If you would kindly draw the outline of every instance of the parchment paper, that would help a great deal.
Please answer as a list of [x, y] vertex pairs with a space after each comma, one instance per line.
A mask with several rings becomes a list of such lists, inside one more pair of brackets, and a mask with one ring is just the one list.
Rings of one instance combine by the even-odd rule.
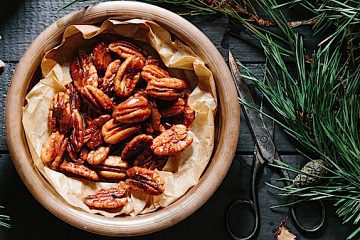
[[[211, 71], [206, 67], [204, 63], [191, 49], [172, 37], [169, 32], [154, 22], [136, 19], [126, 21], [110, 20], [103, 21], [102, 26], [86, 25], [74, 25], [66, 28], [61, 45], [57, 46], [46, 53], [41, 64], [41, 68], [44, 78], [32, 88], [26, 97], [27, 104], [23, 109], [23, 116], [22, 120], [32, 157], [36, 166], [42, 174], [56, 190], [70, 205], [92, 213], [99, 213], [106, 216], [112, 217], [123, 213], [132, 215], [141, 214], [153, 211], [160, 207], [166, 207], [185, 194], [188, 189], [197, 184], [210, 159], [214, 144], [214, 116], [217, 105], [215, 85]], [[58, 92], [65, 91], [64, 85], [72, 80], [69, 71], [68, 63], [79, 50], [92, 45], [100, 38], [111, 34], [112, 39], [116, 35], [147, 43], [157, 52], [167, 67], [174, 70], [174, 74], [179, 75], [196, 85], [189, 98], [189, 106], [196, 111], [196, 117], [189, 131], [193, 138], [193, 143], [182, 153], [170, 158], [163, 171], [157, 171], [165, 181], [165, 191], [162, 195], [154, 196], [138, 193], [131, 193], [128, 203], [120, 212], [114, 213], [90, 209], [83, 203], [83, 199], [89, 194], [93, 194], [101, 188], [116, 187], [118, 183], [93, 182], [66, 176], [43, 165], [39, 157], [42, 144], [46, 141], [50, 134], [47, 122], [48, 112], [52, 97]]]

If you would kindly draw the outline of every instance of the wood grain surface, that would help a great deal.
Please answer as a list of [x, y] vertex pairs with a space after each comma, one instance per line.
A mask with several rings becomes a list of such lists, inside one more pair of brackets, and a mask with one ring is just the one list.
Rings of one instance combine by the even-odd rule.
[[[0, 42], [0, 58], [6, 63], [6, 67], [0, 74], [0, 205], [5, 205], [6, 209], [0, 209], [0, 214], [9, 214], [12, 218], [11, 223], [13, 227], [9, 230], [0, 228], [0, 239], [45, 239], [112, 239], [80, 230], [65, 223], [50, 213], [38, 203], [26, 188], [17, 174], [11, 161], [5, 139], [4, 122], [4, 111], [7, 88], [17, 63], [29, 44], [48, 26], [57, 19], [74, 10], [101, 1], [94, 1], [80, 2], [76, 5], [64, 10], [57, 11], [67, 0], [46, 1], [0, 0], [0, 34], [2, 38]], [[242, 115], [241, 135], [238, 143], [237, 154], [225, 179], [219, 188], [206, 204], [188, 218], [172, 227], [158, 232], [140, 237], [126, 238], [133, 239], [230, 239], [225, 229], [224, 213], [232, 200], [246, 196], [252, 159], [251, 153], [255, 147], [247, 125]], [[270, 210], [270, 206], [278, 204], [287, 200], [278, 196], [275, 191], [265, 185], [265, 181], [269, 181], [278, 177], [273, 169], [265, 168], [259, 183], [259, 193], [261, 217], [261, 230], [258, 239], [273, 239], [273, 234], [281, 220], [289, 215], [286, 209], [282, 209], [275, 211]], [[198, 16], [186, 18], [204, 32], [215, 45], [227, 61], [227, 49], [223, 47], [221, 43], [227, 26], [226, 18], [218, 16]], [[341, 225], [341, 221], [334, 215], [334, 209], [329, 202], [327, 206], [329, 211], [325, 228], [321, 233], [313, 236], [302, 236], [293, 226], [289, 218], [286, 225], [299, 237], [296, 239], [345, 239], [352, 229], [351, 225]], [[255, 70], [258, 75], [262, 74], [258, 66], [264, 62], [264, 57], [258, 49], [236, 38], [229, 36], [228, 41], [229, 47], [236, 57]], [[295, 150], [298, 146], [277, 126], [275, 132], [275, 141], [284, 161], [299, 166], [305, 161]], [[245, 211], [238, 215], [239, 223], [239, 229], [247, 229], [246, 223], [253, 219]], [[311, 216], [307, 217], [311, 222]]]

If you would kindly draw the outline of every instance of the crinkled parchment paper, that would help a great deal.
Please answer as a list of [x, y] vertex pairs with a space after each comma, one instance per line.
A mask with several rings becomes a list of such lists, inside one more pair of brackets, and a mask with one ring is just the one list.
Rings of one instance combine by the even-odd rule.
[[[27, 103], [23, 110], [23, 116], [22, 120], [32, 157], [36, 166], [42, 174], [63, 198], [71, 205], [92, 213], [99, 213], [106, 216], [115, 216], [123, 213], [133, 215], [154, 211], [160, 207], [165, 207], [181, 197], [191, 187], [198, 183], [199, 179], [210, 159], [214, 144], [214, 116], [217, 106], [215, 85], [212, 74], [201, 59], [189, 48], [176, 39], [172, 38], [169, 32], [154, 22], [137, 19], [127, 21], [109, 20], [104, 21], [101, 26], [87, 25], [74, 25], [66, 28], [61, 45], [57, 46], [46, 53], [41, 64], [41, 68], [44, 78], [32, 88], [26, 97]], [[66, 176], [61, 173], [54, 171], [43, 165], [39, 157], [42, 144], [46, 141], [50, 134], [47, 122], [48, 113], [51, 100], [54, 94], [61, 91], [65, 91], [64, 85], [72, 80], [69, 71], [68, 63], [78, 50], [92, 45], [105, 35], [116, 35], [150, 44], [160, 56], [165, 64], [178, 75], [195, 84], [194, 89], [189, 98], [189, 106], [196, 111], [196, 118], [190, 129], [190, 133], [194, 139], [192, 145], [179, 155], [170, 158], [166, 166], [159, 173], [165, 181], [165, 192], [158, 196], [151, 196], [144, 194], [132, 193], [126, 206], [119, 213], [110, 213], [103, 211], [89, 209], [83, 202], [84, 197], [106, 187], [116, 187], [117, 183], [94, 182]]]

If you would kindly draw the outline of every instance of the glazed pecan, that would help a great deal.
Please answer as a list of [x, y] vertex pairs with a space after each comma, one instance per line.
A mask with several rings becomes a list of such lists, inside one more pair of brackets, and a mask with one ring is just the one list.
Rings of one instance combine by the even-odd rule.
[[73, 162], [80, 164], [82, 164], [87, 160], [88, 150], [87, 150], [83, 148], [82, 147], [81, 151], [77, 152], [74, 151], [70, 143], [70, 141], [67, 146], [67, 149], [68, 155]]
[[87, 85], [92, 85], [90, 86], [97, 87], [98, 85], [98, 76], [97, 71], [94, 64], [92, 62], [92, 57], [83, 51], [79, 51], [78, 57], [70, 64], [70, 72], [73, 80], [74, 86], [75, 87], [77, 91], [81, 92], [82, 88]]
[[102, 131], [101, 131], [103, 138], [105, 142], [111, 144], [115, 144], [131, 136], [140, 131], [141, 126], [138, 124], [125, 124], [117, 123], [112, 119], [108, 121], [102, 126]]
[[140, 79], [140, 73], [144, 65], [144, 61], [139, 57], [134, 56], [130, 56], [122, 63], [113, 81], [114, 81], [114, 89], [116, 94], [120, 97], [126, 97], [130, 96]]
[[73, 174], [81, 176], [90, 180], [97, 181], [99, 180], [99, 178], [96, 172], [83, 165], [66, 161], [61, 164], [60, 165], [60, 169]]
[[84, 142], [84, 129], [82, 116], [80, 114], [77, 110], [74, 110], [72, 113], [72, 124], [73, 128], [72, 132], [70, 136], [70, 141], [72, 149], [76, 152], [80, 151], [81, 148]]
[[67, 138], [62, 134], [57, 131], [58, 132], [53, 132], [47, 140], [42, 146], [40, 154], [40, 158], [44, 163], [48, 163], [52, 162], [52, 167], [56, 167], [62, 162], [63, 158], [62, 158], [68, 142], [68, 138]]
[[125, 179], [126, 177], [126, 171], [129, 167], [128, 163], [127, 162], [122, 160], [120, 156], [108, 156], [101, 164], [93, 166], [97, 171], [98, 175], [102, 177], [103, 178], [113, 180], [118, 180]]
[[146, 65], [155, 65], [162, 68], [165, 68], [165, 66], [163, 62], [160, 58], [154, 58], [150, 57], [146, 59], [145, 64]]
[[94, 149], [101, 145], [104, 142], [101, 134], [101, 130], [102, 126], [112, 117], [109, 115], [102, 115], [99, 117], [94, 119], [88, 123], [88, 126], [86, 130], [85, 128], [84, 135], [84, 142], [90, 149]]
[[153, 133], [156, 131], [161, 132], [165, 130], [164, 126], [161, 123], [161, 116], [157, 107], [157, 105], [155, 101], [154, 100], [150, 100], [151, 112], [151, 122], [149, 123], [148, 124], [145, 130], [149, 133]]
[[95, 150], [90, 151], [87, 156], [87, 162], [92, 165], [96, 165], [100, 163], [106, 159], [109, 153], [110, 149], [111, 148], [107, 147], [102, 146]]
[[127, 194], [127, 189], [125, 184], [120, 184], [118, 188], [101, 189], [93, 195], [89, 195], [84, 199], [84, 203], [92, 209], [112, 210], [116, 210], [118, 211], [122, 209], [127, 203], [128, 202], [127, 198], [128, 192]]
[[81, 98], [79, 93], [74, 87], [72, 83], [69, 83], [65, 85], [66, 90], [67, 88], [67, 93], [70, 97], [70, 106], [72, 111], [76, 109], [76, 110], [80, 112], [81, 108]]
[[160, 107], [159, 110], [160, 113], [162, 118], [164, 118], [176, 116], [184, 112], [185, 110], [186, 104], [184, 100], [185, 99], [179, 98], [178, 99], [170, 104], [164, 104], [164, 106]]
[[188, 84], [183, 80], [175, 78], [162, 78], [160, 79], [152, 79], [152, 80], [148, 82], [146, 89], [147, 93], [151, 96], [159, 99], [169, 101], [174, 100], [182, 96], [183, 95], [183, 91], [188, 87]]
[[139, 155], [145, 150], [150, 148], [151, 145], [153, 140], [153, 137], [149, 135], [142, 134], [135, 137], [126, 145], [121, 154], [121, 158], [126, 161], [130, 161], [133, 162], [136, 158]]
[[144, 192], [148, 194], [154, 195], [158, 195], [162, 194], [165, 190], [164, 186], [165, 182], [164, 181], [156, 171], [151, 170], [144, 168], [136, 167], [136, 166], [127, 170], [126, 172], [129, 178], [129, 179], [125, 180], [129, 190], [140, 192]]
[[93, 109], [101, 112], [102, 109], [108, 111], [112, 110], [113, 104], [113, 102], [111, 98], [101, 90], [95, 87], [88, 85], [83, 88], [81, 92], [84, 99]]
[[191, 109], [189, 105], [188, 104], [188, 99], [190, 95], [190, 91], [186, 91], [184, 95], [184, 98], [186, 102], [185, 109], [185, 110], [183, 114], [183, 121], [185, 126], [188, 127], [192, 124], [195, 118], [195, 111]]
[[102, 83], [100, 88], [103, 92], [108, 93], [110, 93], [114, 88], [114, 79], [120, 66], [121, 66], [121, 61], [118, 59], [109, 64], [107, 68], [104, 76], [102, 79]]
[[134, 166], [136, 166], [153, 170], [155, 169], [162, 170], [165, 165], [166, 165], [168, 158], [168, 156], [161, 156], [163, 157], [155, 156], [154, 153], [149, 149], [145, 149], [144, 151], [139, 154], [136, 158], [134, 162]]
[[188, 136], [187, 128], [186, 126], [179, 124], [180, 125], [175, 125], [173, 126], [169, 129], [163, 132], [153, 140], [153, 143], [151, 147], [156, 156], [163, 156], [174, 155], [181, 152], [182, 151], [191, 144], [193, 140], [191, 136], [189, 134]]
[[144, 66], [141, 73], [141, 77], [147, 82], [151, 81], [152, 80], [156, 80], [160, 78], [165, 78], [170, 77], [169, 73], [158, 66], [157, 65], [149, 64]]
[[147, 52], [144, 50], [131, 43], [119, 40], [110, 44], [109, 45], [108, 47], [110, 51], [114, 52], [117, 54], [122, 58], [128, 58], [132, 56], [134, 56], [141, 57], [145, 62], [145, 57], [147, 56]]
[[147, 119], [151, 113], [151, 110], [149, 102], [145, 97], [138, 94], [139, 95], [135, 96], [129, 98], [125, 101], [116, 106], [112, 115], [116, 122], [125, 123], [132, 123], [141, 122]]
[[105, 71], [110, 63], [111, 63], [111, 56], [109, 52], [108, 53], [107, 44], [104, 42], [100, 42], [94, 47], [93, 52], [93, 61], [98, 70], [103, 71]]
[[71, 116], [70, 97], [67, 93], [61, 92], [59, 92], [53, 96], [51, 104], [49, 110], [48, 119], [48, 123], [52, 132], [61, 131], [59, 132], [63, 133], [69, 130], [71, 126]]

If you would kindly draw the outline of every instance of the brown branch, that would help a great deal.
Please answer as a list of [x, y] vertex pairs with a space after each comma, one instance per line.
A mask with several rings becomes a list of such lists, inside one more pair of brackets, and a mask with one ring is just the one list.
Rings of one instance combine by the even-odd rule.
[[[265, 27], [273, 26], [275, 25], [273, 21], [265, 19], [255, 14], [248, 11], [244, 2], [244, 6], [246, 7], [242, 7], [238, 4], [231, 3], [227, 3], [227, 1], [209, 0], [205, 0], [204, 3], [205, 4], [216, 9], [226, 9], [235, 11], [237, 14], [245, 16], [249, 19], [255, 22], [257, 25]], [[312, 26], [316, 24], [317, 20], [318, 19], [311, 19], [307, 20], [301, 20], [289, 21], [288, 24], [292, 28], [304, 25]]]

